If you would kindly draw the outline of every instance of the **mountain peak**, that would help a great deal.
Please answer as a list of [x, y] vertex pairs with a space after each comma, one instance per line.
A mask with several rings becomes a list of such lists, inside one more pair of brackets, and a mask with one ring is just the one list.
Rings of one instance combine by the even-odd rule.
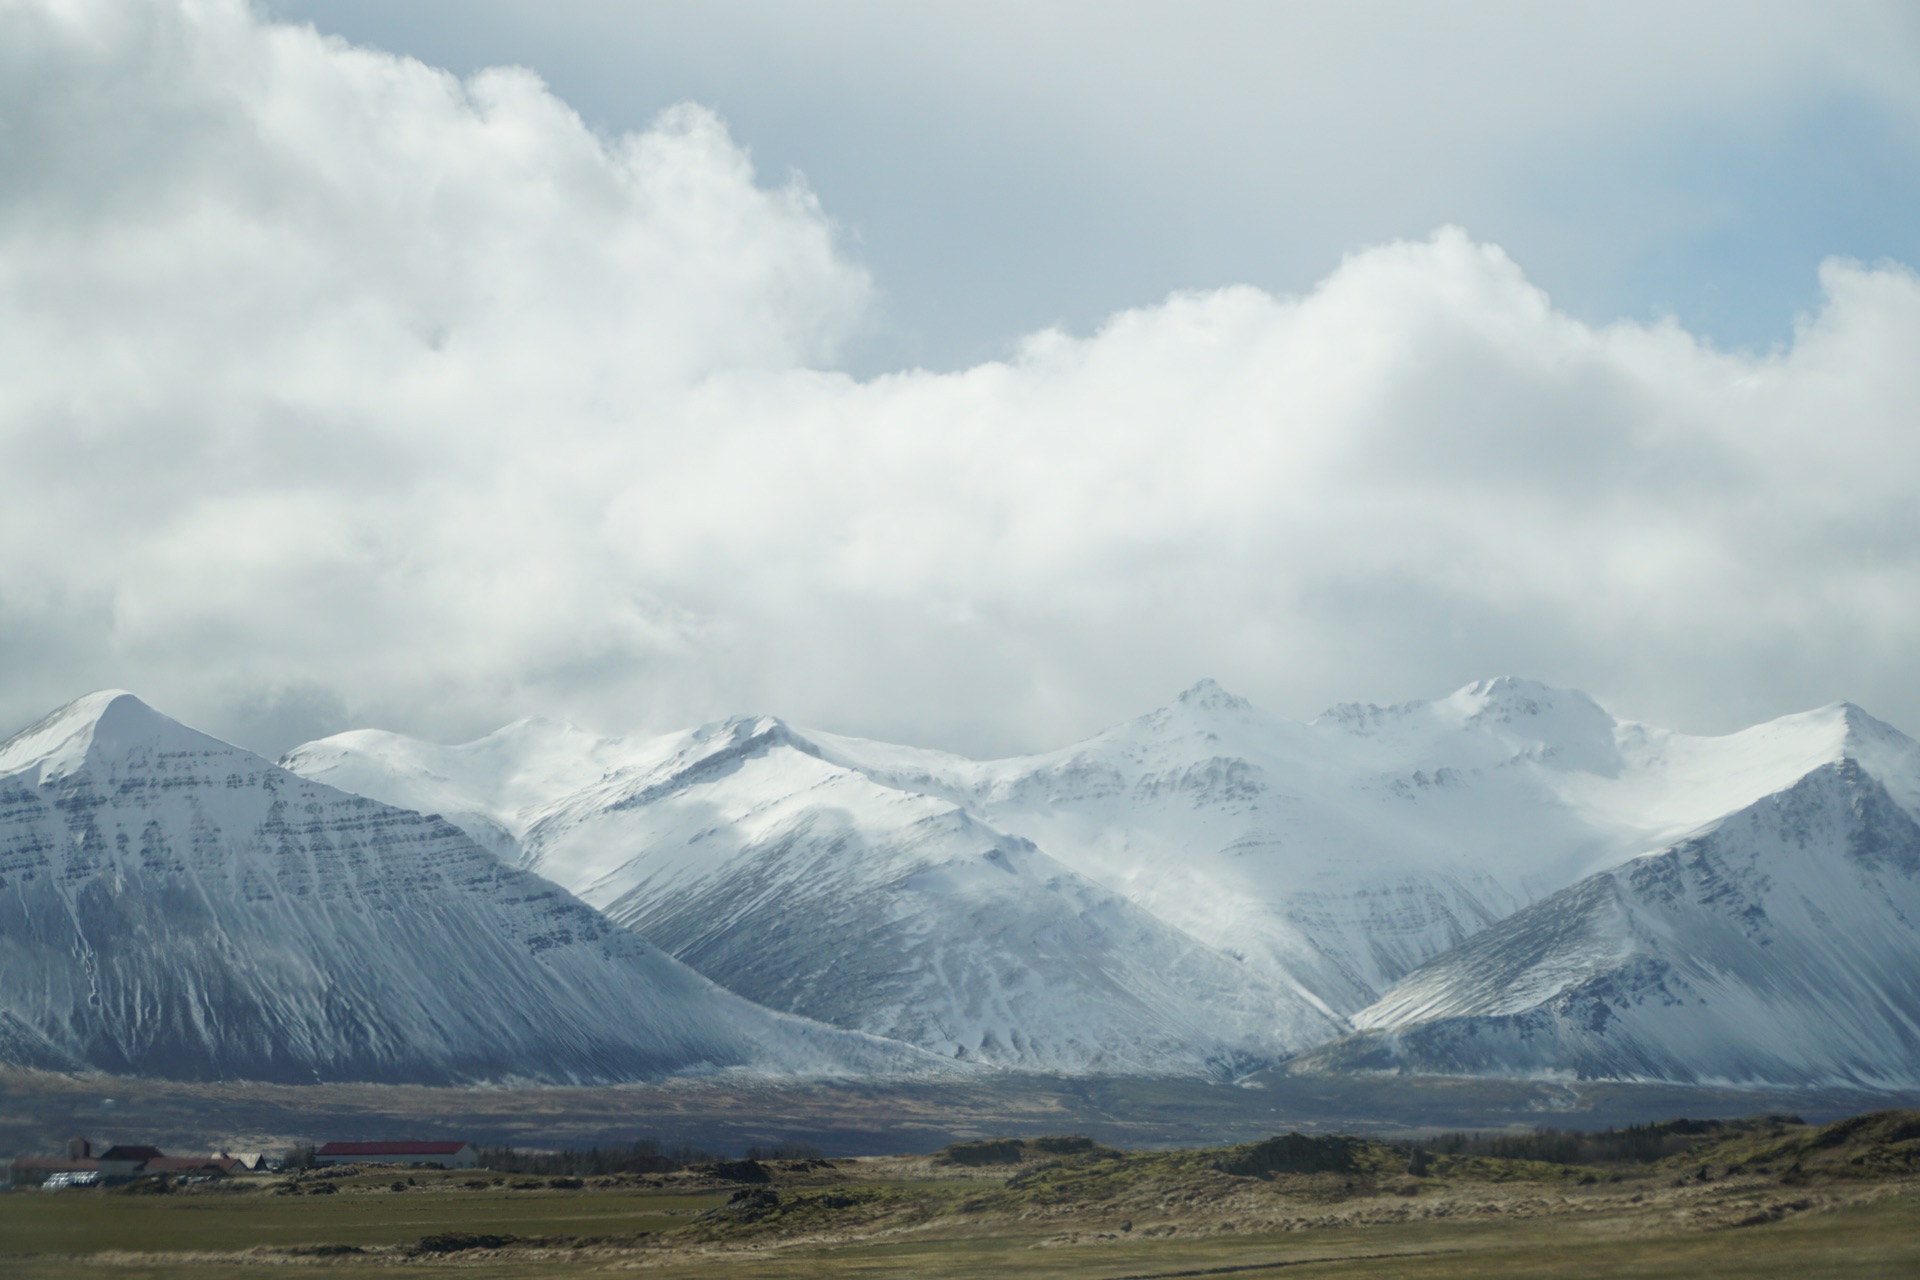
[[1920, 816], [1920, 745], [1898, 729], [1878, 719], [1851, 702], [1838, 702], [1820, 712], [1834, 717], [1842, 731], [1838, 743], [1840, 755], [1855, 761], [1884, 785], [1897, 802], [1910, 813]]
[[1561, 688], [1523, 677], [1503, 676], [1471, 683], [1440, 702], [1443, 711], [1459, 716], [1463, 727], [1488, 731], [1512, 743], [1532, 743], [1542, 761], [1555, 767], [1583, 770], [1611, 776], [1621, 767], [1615, 739], [1616, 719], [1588, 695], [1578, 690]]
[[1177, 705], [1205, 711], [1242, 711], [1250, 709], [1252, 704], [1246, 699], [1233, 694], [1212, 678], [1203, 678], [1180, 694], [1176, 700]]
[[1766, 721], [1733, 735], [1795, 743], [1812, 761], [1825, 762], [1848, 756], [1867, 760], [1889, 752], [1899, 755], [1920, 754], [1920, 745], [1896, 728], [1880, 720], [1852, 702], [1840, 701]]
[[715, 761], [756, 756], [784, 747], [819, 759], [823, 754], [820, 748], [782, 719], [771, 715], [738, 715], [704, 725], [693, 732], [685, 759]]
[[238, 749], [189, 728], [153, 709], [133, 693], [113, 688], [90, 693], [63, 706], [0, 745], [0, 776], [39, 767], [41, 781], [67, 776], [96, 761], [122, 756], [135, 747], [167, 747], [197, 751]]
[[1912, 746], [1914, 741], [1897, 728], [1875, 717], [1856, 704], [1849, 701], [1840, 701], [1827, 708], [1837, 714], [1844, 724], [1849, 741], [1881, 742]]
[[1472, 682], [1451, 695], [1446, 701], [1479, 714], [1493, 713], [1504, 717], [1535, 716], [1561, 708], [1600, 709], [1591, 697], [1581, 691], [1554, 686], [1538, 680], [1511, 675], [1505, 675]]
[[558, 720], [541, 715], [529, 715], [515, 720], [465, 745], [471, 747], [482, 743], [538, 741], [547, 739], [584, 736], [584, 732], [570, 721]]
[[447, 752], [475, 762], [483, 760], [513, 761], [524, 765], [529, 760], [557, 755], [570, 758], [591, 756], [607, 742], [569, 721], [534, 715], [515, 720], [477, 739], [448, 748]]
[[740, 742], [758, 738], [768, 738], [776, 742], [783, 742], [800, 736], [781, 717], [765, 714], [743, 714], [730, 717], [713, 725], [706, 726], [704, 730], [732, 742]]

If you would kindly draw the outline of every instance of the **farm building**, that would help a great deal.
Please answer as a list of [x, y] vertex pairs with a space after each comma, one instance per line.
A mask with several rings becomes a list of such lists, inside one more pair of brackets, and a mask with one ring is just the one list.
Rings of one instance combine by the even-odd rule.
[[119, 1144], [97, 1154], [88, 1140], [78, 1137], [69, 1141], [65, 1157], [25, 1156], [11, 1162], [10, 1182], [41, 1182], [57, 1186], [90, 1185], [95, 1181], [115, 1182], [157, 1174], [180, 1176], [224, 1176], [247, 1169], [239, 1159], [227, 1155], [170, 1157], [149, 1144]]
[[434, 1165], [454, 1169], [477, 1167], [477, 1152], [470, 1143], [451, 1141], [415, 1141], [411, 1142], [329, 1142], [315, 1151], [315, 1162], [320, 1165], [361, 1164]]
[[7, 1185], [18, 1183], [41, 1183], [56, 1178], [62, 1179], [57, 1185], [69, 1185], [73, 1177], [83, 1177], [97, 1181], [100, 1163], [86, 1138], [76, 1137], [69, 1140], [65, 1156], [21, 1156], [7, 1163], [7, 1176], [0, 1181]]
[[108, 1180], [133, 1177], [145, 1171], [151, 1161], [167, 1159], [162, 1151], [150, 1145], [138, 1144], [115, 1144], [98, 1156], [98, 1170], [102, 1180]]

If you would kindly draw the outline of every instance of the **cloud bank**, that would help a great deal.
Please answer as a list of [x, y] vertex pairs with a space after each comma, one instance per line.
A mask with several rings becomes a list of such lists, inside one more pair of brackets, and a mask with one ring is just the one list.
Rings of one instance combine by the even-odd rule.
[[1357, 252], [1308, 294], [1281, 298], [1248, 287], [1183, 295], [1114, 315], [1092, 334], [1030, 334], [1014, 358], [953, 373], [909, 371], [861, 381], [832, 370], [874, 290], [801, 180], [768, 186], [714, 113], [682, 106], [635, 135], [599, 137], [527, 72], [493, 71], [468, 79], [259, 19], [242, 5], [0, 5], [0, 720], [17, 724], [92, 686], [125, 685], [179, 716], [269, 750], [355, 723], [457, 739], [533, 711], [623, 730], [762, 709], [826, 727], [987, 752], [1048, 745], [1146, 708], [1203, 674], [1296, 715], [1336, 699], [1413, 697], [1507, 670], [1589, 688], [1620, 711], [1707, 730], [1843, 696], [1920, 730], [1920, 505], [1920, 281], [1900, 265], [1826, 264], [1824, 303], [1785, 349], [1759, 357], [1718, 352], [1672, 324], [1591, 326], [1562, 315], [1503, 252], [1457, 229]]
[[1832, 254], [1920, 259], [1920, 20], [1910, 0], [1604, 0], [1546, 5], [1497, 0], [1369, 0], [1364, 4], [1276, 4], [1269, 0], [1070, 0], [892, 4], [863, 0], [705, 0], [697, 5], [609, 0], [261, 0], [347, 38], [462, 71], [529, 59], [588, 120], [634, 129], [675, 101], [719, 103], [766, 173], [803, 169], [881, 284], [881, 303], [841, 357], [862, 374], [921, 364], [949, 370], [1008, 355], [1014, 335], [1057, 323], [1084, 332], [1110, 312], [1182, 289], [1244, 283], [1292, 293], [1309, 289], [1351, 249], [1459, 223], [1506, 248], [1567, 312], [1592, 322], [1673, 315], [1725, 345], [1763, 348], [1791, 337], [1794, 313], [1817, 305], [1817, 263]]

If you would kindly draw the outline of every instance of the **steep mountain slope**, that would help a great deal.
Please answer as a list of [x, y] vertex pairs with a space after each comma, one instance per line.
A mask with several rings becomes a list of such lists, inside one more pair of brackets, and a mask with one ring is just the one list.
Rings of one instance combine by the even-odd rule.
[[[453, 808], [520, 833], [527, 864], [728, 988], [770, 1007], [901, 1040], [959, 1059], [1064, 1071], [1229, 1071], [1319, 1042], [1345, 1026], [1289, 984], [1252, 971], [942, 799], [891, 787], [826, 758], [820, 747], [775, 719], [733, 720], [647, 742], [600, 745], [598, 759], [627, 761], [592, 784], [534, 811], [462, 798]], [[450, 747], [451, 760], [406, 744], [357, 735], [305, 747], [288, 758], [289, 767], [364, 783], [374, 764], [402, 761], [424, 768], [389, 772], [386, 794], [420, 804], [478, 752]]]
[[[1583, 694], [1505, 677], [1471, 685], [1443, 698], [1385, 707], [1345, 704], [1306, 724], [1271, 716], [1204, 680], [1168, 706], [1060, 751], [990, 762], [745, 720], [655, 739], [601, 741], [545, 732], [504, 771], [514, 779], [565, 779], [555, 786], [474, 783], [472, 759], [497, 754], [519, 726], [467, 747], [428, 748], [386, 735], [349, 735], [304, 747], [288, 765], [401, 804], [437, 805], [515, 836], [521, 858], [724, 983], [785, 1008], [1001, 1060], [1107, 1062], [1087, 1045], [1126, 1044], [1135, 1061], [1193, 1062], [1141, 1051], [1140, 1010], [1176, 1009], [1165, 1036], [1234, 1049], [1229, 1060], [1260, 1046], [1248, 1019], [1273, 1022], [1269, 1044], [1295, 1044], [1371, 1007], [1411, 973], [1569, 887], [1700, 836], [1843, 760], [1861, 765], [1898, 809], [1920, 813], [1920, 768], [1905, 739], [1847, 708], [1825, 708], [1720, 737], [1697, 737], [1615, 719]], [[978, 980], [910, 982], [938, 956], [1007, 983], [1046, 971], [1041, 935], [1123, 958], [1095, 968], [1126, 976], [1125, 956], [1147, 954], [1146, 974], [1120, 980], [1141, 1002], [1110, 1022], [1061, 1020], [1052, 1001], [1001, 1002], [981, 1021]], [[956, 866], [996, 848], [1010, 874], [933, 898], [914, 888], [925, 866]], [[1004, 1049], [1014, 1036], [1073, 1026], [1072, 1049], [1026, 1059]], [[1091, 942], [1061, 923], [1118, 920], [1117, 906], [1135, 909]], [[1106, 1006], [1076, 997], [1064, 1005], [1080, 1012]], [[1195, 945], [1181, 967], [1159, 958]], [[1741, 863], [1733, 878], [1772, 874]]]
[[732, 1065], [782, 1070], [900, 1069], [922, 1060], [908, 1050], [768, 1013], [720, 989], [540, 878], [505, 866], [450, 825], [311, 782], [161, 716], [129, 694], [86, 696], [0, 745], [0, 1058], [31, 1064], [196, 1078], [458, 1080], [510, 1077], [611, 1081]]
[[775, 719], [729, 721], [688, 735], [680, 751], [651, 767], [631, 769], [547, 812], [526, 834], [531, 868], [578, 888], [583, 897], [715, 980], [772, 1007], [904, 1040], [952, 1056], [1052, 1070], [1229, 1070], [1333, 1035], [1341, 1025], [1287, 983], [1265, 978], [1069, 870], [1025, 841], [1002, 834], [945, 800], [891, 788], [824, 758], [818, 747]]
[[1831, 1084], [1913, 1087], [1920, 1082], [1920, 827], [1908, 806], [1920, 768], [1920, 747], [1852, 707], [1825, 713], [1841, 730], [1834, 758], [1700, 834], [1586, 879], [1514, 915], [1406, 977], [1354, 1020], [1362, 1034], [1304, 1057], [1298, 1066], [1518, 1075], [1569, 1071], [1583, 1076], [1742, 1083]]
[[896, 786], [946, 796], [998, 829], [1025, 837], [1079, 872], [1274, 976], [1294, 978], [1339, 1014], [1356, 1013], [1404, 974], [1510, 913], [1584, 876], [1670, 842], [1795, 781], [1838, 750], [1830, 717], [1814, 712], [1722, 738], [1699, 738], [1615, 720], [1583, 694], [1507, 677], [1473, 684], [1445, 698], [1386, 707], [1342, 704], [1308, 725], [1272, 717], [1205, 681], [1170, 705], [1061, 752], [983, 763], [815, 734], [830, 754]]
[[[1470, 751], [1396, 754], [1339, 726], [1305, 725], [1268, 715], [1204, 681], [1172, 704], [1061, 752], [978, 764], [909, 756], [847, 739], [826, 739], [827, 746], [895, 785], [947, 795], [999, 829], [1023, 836], [1090, 878], [1112, 887], [1165, 920], [1232, 953], [1263, 973], [1300, 983], [1331, 1009], [1344, 1014], [1363, 1006], [1397, 976], [1511, 911], [1527, 898], [1521, 876], [1505, 876], [1498, 843], [1519, 840], [1517, 817], [1542, 841], [1580, 851], [1589, 834], [1562, 811], [1540, 811], [1528, 778], [1513, 769], [1479, 778], [1480, 765], [1506, 764], [1509, 754], [1469, 740]], [[1496, 809], [1510, 816], [1506, 822], [1487, 820]]]

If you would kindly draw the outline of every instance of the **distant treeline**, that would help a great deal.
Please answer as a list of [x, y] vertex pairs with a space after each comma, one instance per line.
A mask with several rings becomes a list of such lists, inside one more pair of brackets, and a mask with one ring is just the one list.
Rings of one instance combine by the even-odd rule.
[[747, 1148], [746, 1159], [756, 1161], [794, 1161], [823, 1159], [825, 1153], [819, 1147], [801, 1141], [785, 1141], [770, 1145], [754, 1145]]
[[628, 1145], [554, 1151], [524, 1151], [509, 1146], [478, 1148], [478, 1163], [482, 1168], [520, 1174], [587, 1176], [591, 1175], [660, 1173], [671, 1172], [691, 1164], [706, 1163], [718, 1158], [686, 1142], [670, 1144], [654, 1138], [642, 1138]]
[[[1417, 1148], [1433, 1154], [1477, 1156], [1570, 1165], [1648, 1164], [1687, 1150], [1702, 1138], [1736, 1128], [1750, 1127], [1754, 1122], [1679, 1120], [1586, 1132], [1541, 1127], [1528, 1134], [1494, 1134], [1475, 1132], [1444, 1133], [1424, 1141], [1395, 1144], [1409, 1150]], [[1765, 1117], [1760, 1123], [1775, 1122], [1800, 1125], [1799, 1117]]]
[[[479, 1167], [507, 1173], [554, 1176], [575, 1176], [665, 1173], [696, 1165], [711, 1164], [726, 1158], [685, 1142], [670, 1144], [655, 1138], [642, 1138], [629, 1145], [553, 1151], [520, 1150], [510, 1147], [478, 1148]], [[819, 1159], [823, 1154], [819, 1148], [803, 1142], [790, 1141], [748, 1147], [745, 1159], [757, 1161]]]

